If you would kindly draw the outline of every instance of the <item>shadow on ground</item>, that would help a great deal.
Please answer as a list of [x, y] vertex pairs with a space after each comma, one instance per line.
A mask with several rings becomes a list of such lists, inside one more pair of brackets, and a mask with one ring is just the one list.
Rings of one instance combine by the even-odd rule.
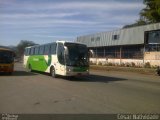
[[86, 76], [74, 77], [66, 78], [69, 80], [76, 82], [101, 82], [106, 83], [110, 82], [123, 81], [128, 80], [123, 78], [110, 77], [98, 75], [89, 74], [91, 75]]
[[22, 71], [14, 71], [11, 75], [7, 73], [0, 73], [0, 76], [31, 76], [36, 75], [38, 74], [30, 72]]
[[[73, 77], [75, 76], [71, 77], [57, 76], [58, 79], [62, 79], [60, 78], [67, 80], [69, 80], [75, 82], [101, 82], [106, 83], [110, 82], [123, 81], [127, 80], [128, 79], [121, 78], [111, 77], [99, 75], [91, 74], [87, 76], [79, 76]], [[36, 71], [34, 71], [34, 73], [42, 74], [47, 76], [51, 76], [47, 73]]]
[[[68, 77], [58, 76], [57, 79], [62, 79], [69, 80], [73, 82], [101, 82], [106, 83], [120, 81], [124, 81], [128, 79], [113, 77], [104, 76], [100, 75], [91, 74], [87, 76], [80, 76], [72, 77]], [[51, 76], [47, 73], [36, 71], [30, 72], [20, 71], [16, 71], [11, 75], [14, 76], [31, 76], [40, 74], [48, 76]]]

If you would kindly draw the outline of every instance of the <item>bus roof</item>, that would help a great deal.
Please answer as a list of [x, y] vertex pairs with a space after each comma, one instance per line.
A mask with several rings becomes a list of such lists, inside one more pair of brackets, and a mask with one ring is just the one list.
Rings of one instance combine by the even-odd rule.
[[59, 40], [61, 41], [57, 41], [55, 42], [60, 42], [64, 44], [65, 43], [75, 43], [85, 45], [85, 44], [79, 42], [69, 41], [65, 41], [61, 40], [63, 41]]
[[75, 43], [85, 45], [85, 44], [79, 42], [75, 42], [62, 40], [57, 40], [57, 41], [49, 43], [38, 45], [30, 46], [25, 48], [37, 47], [42, 45], [46, 45], [54, 43], [64, 43], [62, 44], [67, 43]]
[[2, 50], [14, 52], [11, 48], [4, 46], [0, 46], [0, 50]]

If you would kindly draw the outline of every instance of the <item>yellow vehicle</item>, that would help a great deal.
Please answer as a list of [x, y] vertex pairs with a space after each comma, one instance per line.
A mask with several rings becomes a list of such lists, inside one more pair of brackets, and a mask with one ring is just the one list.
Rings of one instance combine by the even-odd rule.
[[12, 74], [14, 70], [14, 58], [15, 54], [14, 51], [8, 48], [0, 46], [0, 73], [5, 73]]

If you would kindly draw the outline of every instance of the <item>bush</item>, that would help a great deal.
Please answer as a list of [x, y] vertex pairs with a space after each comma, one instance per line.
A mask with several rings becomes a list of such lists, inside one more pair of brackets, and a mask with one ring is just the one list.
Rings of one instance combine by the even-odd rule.
[[121, 63], [120, 65], [121, 67], [125, 67], [125, 63]]
[[136, 67], [135, 63], [133, 61], [131, 64], [132, 67]]
[[126, 67], [130, 67], [131, 66], [130, 63], [126, 63], [125, 65]]
[[113, 66], [113, 63], [109, 62], [108, 65], [109, 66]]
[[151, 68], [151, 66], [149, 62], [146, 62], [144, 66], [146, 68]]
[[102, 62], [98, 62], [98, 65], [102, 65]]

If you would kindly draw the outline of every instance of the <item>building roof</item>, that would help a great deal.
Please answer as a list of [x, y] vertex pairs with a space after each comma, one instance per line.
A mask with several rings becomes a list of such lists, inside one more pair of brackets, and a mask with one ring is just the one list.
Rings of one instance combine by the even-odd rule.
[[85, 44], [89, 47], [93, 47], [108, 46], [126, 45], [133, 45], [140, 44], [144, 44], [144, 34], [146, 31], [159, 30], [160, 30], [160, 23], [154, 23], [156, 24], [152, 24], [141, 26], [129, 28], [120, 29], [108, 32], [102, 32], [89, 35], [86, 35], [77, 37], [77, 42], [80, 42]]
[[0, 46], [0, 50], [1, 50], [13, 51], [14, 50], [9, 47], [5, 46]]

